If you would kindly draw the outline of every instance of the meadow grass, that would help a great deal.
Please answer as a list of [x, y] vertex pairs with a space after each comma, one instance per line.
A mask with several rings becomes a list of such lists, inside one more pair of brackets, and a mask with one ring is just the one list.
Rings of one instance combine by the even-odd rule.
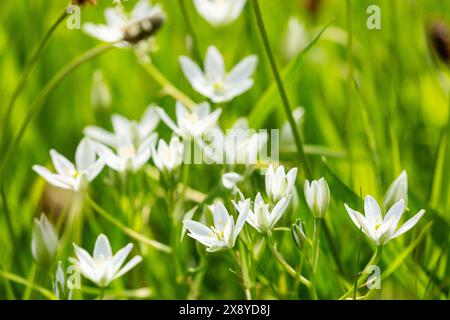
[[[136, 244], [132, 252], [143, 257], [142, 263], [106, 288], [103, 297], [117, 299], [336, 299], [341, 298], [418, 299], [448, 299], [450, 295], [450, 266], [448, 245], [450, 226], [450, 124], [449, 120], [450, 84], [448, 69], [430, 50], [426, 32], [427, 23], [434, 18], [450, 21], [450, 2], [434, 0], [322, 0], [317, 12], [308, 11], [305, 0], [249, 0], [237, 22], [217, 30], [199, 16], [191, 1], [160, 0], [168, 18], [156, 36], [157, 50], [151, 53], [151, 64], [141, 63], [131, 49], [111, 48], [78, 66], [77, 60], [90, 50], [99, 50], [99, 42], [78, 30], [69, 30], [64, 22], [56, 29], [18, 95], [7, 124], [4, 117], [11, 97], [40, 41], [64, 9], [64, 1], [37, 0], [32, 1], [2, 1], [0, 5], [0, 109], [2, 137], [0, 155], [1, 198], [0, 215], [0, 299], [54, 299], [51, 281], [56, 271], [56, 263], [46, 270], [35, 265], [31, 251], [33, 219], [44, 212], [57, 228], [60, 239], [57, 257], [68, 268], [67, 258], [74, 256], [73, 241], [90, 252], [99, 233], [107, 234], [114, 252], [129, 242]], [[250, 128], [280, 128], [288, 121], [292, 125], [295, 121], [288, 111], [299, 105], [305, 109], [304, 124], [292, 143], [281, 149], [280, 160], [286, 167], [299, 167], [296, 186], [298, 205], [290, 208], [277, 225], [269, 241], [246, 225], [233, 251], [210, 253], [200, 244], [187, 236], [181, 241], [183, 215], [196, 206], [194, 219], [198, 220], [215, 199], [222, 199], [231, 213], [233, 195], [219, 184], [227, 166], [213, 165], [183, 165], [179, 187], [171, 187], [161, 181], [161, 176], [151, 161], [142, 170], [126, 179], [106, 168], [89, 187], [88, 196], [81, 196], [49, 185], [31, 170], [34, 164], [51, 165], [48, 151], [53, 148], [71, 159], [87, 125], [97, 125], [110, 129], [110, 116], [116, 112], [132, 119], [139, 119], [150, 102], [160, 106], [173, 117], [176, 98], [201, 102], [206, 99], [193, 90], [181, 71], [178, 59], [183, 54], [201, 62], [209, 45], [215, 45], [222, 53], [228, 66], [233, 66], [247, 55], [254, 54], [259, 58], [252, 89], [232, 101], [212, 106], [224, 109], [219, 121], [222, 128], [230, 128], [238, 117], [248, 117]], [[364, 195], [370, 194], [381, 202], [388, 187], [404, 169], [408, 174], [409, 197], [407, 219], [423, 208], [426, 214], [411, 231], [385, 245], [380, 256], [375, 256], [376, 247], [351, 221], [343, 203], [362, 212]], [[314, 246], [314, 219], [303, 197], [303, 180], [326, 177], [331, 193], [331, 203]], [[288, 19], [296, 15], [305, 26], [307, 34], [303, 50], [288, 59], [283, 48]], [[371, 259], [378, 259], [381, 272], [381, 290], [352, 290], [362, 284], [357, 277]], [[100, 108], [92, 103], [93, 74], [102, 71], [112, 97], [110, 105]], [[81, 22], [103, 22], [103, 10], [112, 3], [100, 0], [97, 6], [83, 6]], [[264, 177], [256, 170], [242, 185], [243, 192], [253, 200], [258, 191], [264, 192]], [[302, 220], [308, 240], [303, 251], [292, 240], [290, 227], [298, 217]], [[374, 3], [381, 7], [381, 30], [369, 30], [366, 25], [368, 6]], [[73, 292], [73, 298], [95, 299], [103, 293], [84, 278], [81, 289]], [[47, 83], [71, 61], [77, 64], [51, 87]], [[261, 22], [253, 9], [259, 3], [267, 38], [261, 38]], [[161, 123], [157, 131], [166, 141], [173, 132]], [[315, 260], [313, 247], [319, 246], [317, 269], [311, 267]], [[309, 290], [302, 276], [311, 280], [316, 290]], [[186, 39], [190, 33], [194, 35], [190, 51]], [[130, 9], [136, 1], [126, 1], [123, 6]]]

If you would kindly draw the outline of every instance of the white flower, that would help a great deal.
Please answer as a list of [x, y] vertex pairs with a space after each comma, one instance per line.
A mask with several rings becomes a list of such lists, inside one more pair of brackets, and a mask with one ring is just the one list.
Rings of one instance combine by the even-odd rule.
[[210, 23], [214, 27], [224, 26], [232, 23], [239, 17], [246, 2], [246, 0], [194, 0], [195, 7], [201, 16]]
[[66, 158], [54, 150], [50, 150], [50, 154], [56, 173], [53, 173], [45, 167], [37, 165], [33, 165], [33, 170], [46, 180], [49, 183], [57, 187], [78, 191], [86, 186], [90, 182], [94, 180], [104, 167], [104, 161], [101, 156], [98, 158], [94, 147], [94, 143], [89, 139], [83, 138], [76, 149], [75, 161], [75, 165]]
[[368, 195], [365, 199], [364, 210], [365, 216], [359, 212], [352, 209], [345, 203], [345, 207], [355, 225], [374, 242], [377, 246], [382, 245], [408, 231], [415, 226], [417, 222], [421, 219], [425, 212], [425, 210], [421, 210], [413, 217], [407, 221], [399, 228], [397, 227], [405, 209], [405, 201], [402, 199], [393, 205], [389, 210], [383, 219], [380, 208], [376, 200], [372, 197]]
[[37, 264], [42, 267], [47, 268], [51, 266], [55, 258], [57, 250], [58, 242], [58, 236], [56, 231], [53, 225], [52, 225], [43, 213], [39, 219], [34, 219], [32, 234], [32, 242], [31, 244], [33, 257]]
[[229, 101], [250, 89], [253, 85], [254, 81], [250, 78], [254, 71], [258, 61], [257, 57], [253, 55], [245, 58], [227, 74], [223, 57], [215, 46], [210, 46], [207, 51], [204, 66], [204, 73], [197, 64], [188, 57], [182, 56], [179, 59], [182, 70], [195, 90], [204, 96], [209, 98], [215, 103], [220, 103]]
[[155, 108], [152, 104], [146, 111], [140, 122], [128, 119], [120, 115], [112, 115], [113, 134], [99, 127], [91, 126], [84, 129], [84, 134], [96, 141], [95, 146], [96, 150], [105, 160], [106, 165], [112, 169], [121, 172], [131, 171], [135, 172], [148, 162], [151, 156], [151, 146], [155, 144], [157, 139], [157, 134], [153, 132], [159, 122], [159, 115]]
[[56, 272], [55, 279], [52, 283], [53, 291], [54, 292], [56, 297], [61, 300], [72, 300], [72, 291], [68, 286], [66, 282], [65, 276], [65, 272], [64, 272], [62, 263], [60, 260], [58, 263], [58, 267]]
[[83, 26], [83, 31], [91, 36], [106, 42], [113, 43], [121, 41], [126, 42], [119, 45], [123, 46], [127, 44], [135, 44], [151, 36], [155, 31], [161, 27], [164, 19], [164, 13], [162, 9], [159, 5], [152, 5], [149, 0], [139, 0], [135, 6], [130, 15], [124, 12], [123, 7], [119, 6], [105, 9], [105, 13], [106, 25], [98, 25], [86, 22]]
[[244, 225], [249, 213], [250, 204], [250, 200], [248, 200], [243, 204], [235, 225], [234, 218], [228, 212], [224, 205], [220, 202], [214, 205], [211, 210], [213, 214], [214, 226], [208, 227], [198, 222], [191, 220], [183, 220], [184, 225], [189, 231], [188, 235], [206, 246], [208, 252], [214, 252], [229, 249], [234, 247], [237, 238]]
[[259, 150], [260, 152], [266, 144], [267, 140], [267, 132], [257, 132], [254, 130], [248, 128], [248, 122], [246, 118], [239, 118], [234, 124], [232, 128], [227, 130], [225, 134], [218, 128], [209, 132], [207, 136], [211, 141], [211, 143], [202, 145], [206, 157], [219, 164], [231, 164], [229, 165], [240, 164], [251, 165], [257, 163]]
[[223, 186], [227, 189], [234, 190], [237, 188], [237, 184], [242, 181], [243, 181], [244, 177], [241, 175], [237, 173], [233, 172], [231, 172], [223, 174], [221, 179]]
[[156, 150], [154, 146], [152, 146], [152, 157], [156, 167], [161, 171], [166, 172], [171, 172], [178, 168], [182, 164], [183, 158], [184, 146], [177, 136], [173, 136], [168, 146], [164, 140], [160, 139]]
[[[270, 232], [281, 218], [285, 212], [289, 204], [289, 198], [284, 197], [280, 199], [272, 209], [272, 210], [269, 209], [269, 205], [264, 202], [260, 193], [258, 193], [255, 199], [253, 207], [253, 212], [251, 209], [248, 214], [247, 222], [260, 233], [265, 233]], [[232, 202], [240, 213], [246, 208], [246, 202], [240, 201], [238, 203]]]
[[282, 198], [288, 196], [292, 191], [294, 187], [297, 174], [297, 168], [292, 168], [286, 175], [284, 166], [279, 166], [275, 172], [274, 168], [270, 164], [265, 176], [265, 185], [266, 193], [273, 202], [276, 202]]
[[404, 199], [406, 208], [408, 204], [408, 177], [406, 171], [403, 171], [395, 181], [391, 185], [385, 195], [383, 203], [383, 207], [384, 211], [385, 211], [398, 201]]
[[196, 105], [192, 111], [190, 111], [180, 102], [176, 102], [176, 113], [177, 123], [175, 124], [162, 108], [158, 108], [159, 113], [164, 123], [178, 135], [186, 139], [195, 138], [199, 138], [209, 130], [215, 127], [222, 110], [218, 109], [210, 113], [210, 105], [206, 102]]
[[287, 31], [285, 37], [283, 41], [283, 53], [288, 60], [294, 57], [302, 50], [307, 46], [308, 40], [308, 35], [306, 31], [304, 26], [297, 17], [290, 17], [288, 22], [288, 26]]
[[313, 214], [315, 218], [324, 218], [329, 207], [330, 201], [330, 192], [326, 179], [322, 178], [317, 181], [312, 181], [311, 183], [307, 180], [305, 181], [304, 188], [304, 192], [306, 201], [308, 206]]
[[142, 257], [138, 255], [129, 260], [127, 264], [122, 267], [125, 260], [133, 248], [132, 242], [128, 244], [113, 255], [111, 247], [108, 238], [102, 234], [97, 237], [92, 258], [87, 251], [74, 244], [76, 259], [72, 259], [70, 260], [78, 266], [82, 275], [100, 287], [106, 287], [114, 280], [125, 274], [142, 261]]

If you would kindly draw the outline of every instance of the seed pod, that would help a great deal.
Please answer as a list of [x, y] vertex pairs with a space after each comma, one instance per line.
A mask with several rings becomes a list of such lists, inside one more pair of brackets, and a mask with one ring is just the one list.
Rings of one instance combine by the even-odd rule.
[[161, 15], [155, 15], [155, 16], [143, 19], [132, 24], [125, 30], [125, 34], [123, 40], [124, 40], [132, 44], [135, 44], [143, 40], [148, 38], [157, 32], [162, 26], [164, 22], [164, 17]]
[[72, 0], [72, 5], [80, 5], [80, 6], [88, 4], [92, 5], [96, 5], [97, 4], [97, 0]]
[[438, 58], [444, 63], [450, 66], [450, 28], [448, 24], [444, 21], [439, 19], [434, 19], [429, 23], [427, 32], [430, 45]]
[[291, 232], [293, 240], [298, 249], [302, 250], [303, 249], [307, 239], [305, 232], [304, 232], [302, 223], [300, 219], [297, 219], [291, 228]]

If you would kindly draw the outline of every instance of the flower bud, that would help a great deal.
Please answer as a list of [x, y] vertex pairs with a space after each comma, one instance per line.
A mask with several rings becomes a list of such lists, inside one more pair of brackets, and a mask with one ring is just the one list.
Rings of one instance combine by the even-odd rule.
[[326, 179], [322, 178], [317, 181], [312, 181], [311, 183], [307, 180], [305, 181], [304, 190], [305, 198], [308, 206], [313, 214], [315, 218], [324, 218], [329, 207], [330, 201], [330, 192]]
[[402, 199], [404, 200], [407, 208], [408, 196], [408, 179], [406, 171], [403, 171], [400, 175], [391, 185], [386, 193], [383, 203], [384, 213], [396, 203]]
[[291, 235], [292, 233], [293, 240], [298, 249], [302, 250], [303, 249], [307, 239], [306, 235], [303, 229], [303, 224], [301, 220], [297, 219], [293, 225], [292, 223], [291, 231]]
[[56, 254], [58, 242], [58, 237], [55, 229], [43, 213], [39, 219], [35, 219], [34, 222], [32, 234], [32, 254], [34, 259], [38, 265], [44, 268], [51, 266], [54, 261]]
[[265, 185], [266, 193], [270, 199], [273, 203], [277, 202], [284, 197], [288, 197], [292, 192], [294, 187], [297, 174], [297, 168], [293, 168], [287, 173], [285, 173], [285, 169], [283, 166], [279, 166], [276, 171], [270, 164], [265, 177]]

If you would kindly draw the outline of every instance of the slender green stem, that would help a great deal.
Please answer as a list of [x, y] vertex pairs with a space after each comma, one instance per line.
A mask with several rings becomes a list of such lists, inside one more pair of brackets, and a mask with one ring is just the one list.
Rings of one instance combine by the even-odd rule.
[[23, 300], [29, 300], [31, 296], [32, 291], [35, 278], [36, 278], [37, 268], [36, 264], [34, 263], [33, 263], [30, 271], [28, 277], [28, 279], [23, 279], [26, 281], [23, 283], [26, 287], [23, 297]]
[[[347, 27], [348, 38], [347, 45], [347, 59], [348, 69], [347, 80], [346, 100], [347, 105], [346, 108], [346, 119], [351, 119], [353, 110], [352, 105], [352, 94], [353, 72], [353, 56], [352, 52], [353, 48], [353, 32], [351, 10], [351, 0], [346, 0]], [[348, 121], [345, 127], [345, 137], [347, 145], [347, 151], [349, 158], [349, 177], [350, 185], [354, 184], [353, 183], [353, 148], [351, 148], [351, 142], [353, 141], [352, 132], [352, 125], [351, 121]]]
[[253, 0], [253, 7], [259, 29], [264, 45], [266, 53], [268, 57], [275, 80], [282, 100], [285, 113], [292, 131], [297, 148], [297, 152], [300, 160], [303, 165], [306, 178], [312, 178], [312, 171], [304, 149], [303, 141], [293, 115], [291, 105], [281, 78], [271, 47], [259, 4], [258, 0]]
[[14, 230], [11, 218], [11, 216], [8, 204], [6, 195], [2, 186], [0, 186], [0, 190], [4, 211], [3, 209], [5, 216], [6, 224], [9, 234], [11, 242], [12, 243], [14, 244], [16, 239]]
[[102, 300], [104, 299], [105, 289], [104, 287], [101, 287], [99, 293], [98, 300]]
[[312, 266], [311, 293], [314, 299], [316, 300], [318, 299], [316, 287], [316, 274], [318, 261], [320, 250], [320, 240], [319, 242], [320, 234], [320, 229], [323, 221], [324, 220], [315, 218], [314, 221], [313, 247]]
[[5, 113], [3, 117], [3, 127], [0, 139], [2, 143], [2, 148], [7, 142], [6, 135], [10, 125], [10, 117], [16, 101], [20, 93], [24, 87], [29, 75], [46, 47], [51, 37], [59, 25], [64, 21], [68, 14], [66, 8], [64, 8], [64, 11], [60, 14], [58, 18], [52, 25], [41, 40], [36, 50], [29, 60], [26, 64], [24, 70], [18, 83], [15, 88], [11, 97], [6, 107]]
[[186, 6], [186, 1], [184, 0], [178, 0], [178, 2], [180, 6], [185, 23], [192, 40], [192, 49], [196, 60], [202, 65], [203, 61], [201, 53], [199, 47], [198, 37], [197, 36], [191, 20]]
[[116, 219], [100, 206], [88, 195], [86, 193], [86, 199], [89, 204], [94, 210], [111, 223], [121, 230], [126, 234], [132, 238], [145, 244], [157, 250], [167, 253], [172, 253], [172, 249], [168, 246], [155, 240], [150, 239], [128, 227], [123, 224], [123, 223]]
[[380, 246], [378, 246], [375, 252], [370, 260], [364, 269], [359, 276], [357, 281], [357, 285], [350, 288], [344, 295], [339, 298], [339, 300], [343, 300], [348, 298], [352, 296], [356, 287], [356, 289], [361, 287], [361, 285], [365, 282], [368, 277], [368, 271], [370, 266], [378, 264], [381, 258], [383, 247], [381, 244]]
[[140, 61], [145, 70], [161, 87], [163, 92], [171, 96], [175, 99], [181, 102], [187, 107], [191, 109], [195, 106], [195, 102], [187, 96], [181, 91], [172, 84], [160, 71], [153, 63], [149, 63], [144, 61]]
[[293, 267], [289, 265], [289, 264], [284, 258], [278, 251], [275, 246], [271, 243], [269, 235], [266, 235], [266, 242], [272, 254], [276, 260], [290, 276], [299, 281], [307, 287], [309, 288], [311, 286], [311, 282], [300, 274], [297, 273]]
[[4, 175], [9, 163], [11, 157], [18, 146], [28, 126], [35, 114], [39, 111], [49, 94], [72, 72], [80, 66], [107, 51], [114, 48], [114, 44], [108, 44], [106, 45], [102, 45], [87, 51], [62, 68], [46, 85], [39, 94], [33, 101], [29, 108], [17, 135], [7, 149], [6, 148], [5, 156], [2, 160], [0, 168], [0, 181], [3, 181]]

